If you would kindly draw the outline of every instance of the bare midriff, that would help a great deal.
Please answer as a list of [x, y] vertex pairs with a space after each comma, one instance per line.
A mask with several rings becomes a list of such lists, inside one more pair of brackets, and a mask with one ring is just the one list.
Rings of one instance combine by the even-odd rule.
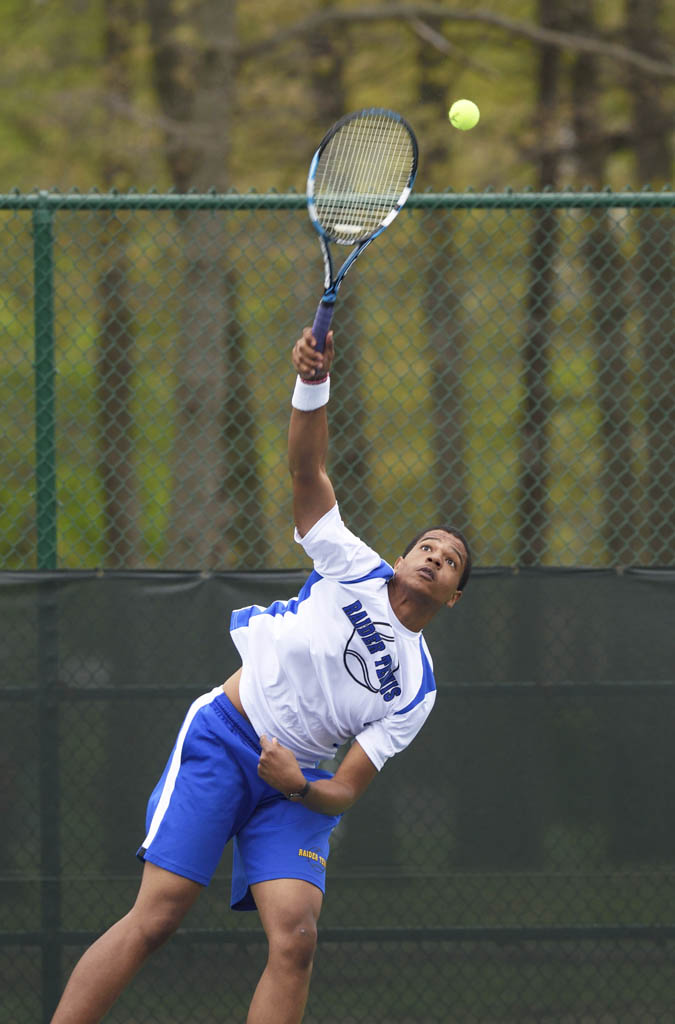
[[229, 677], [223, 685], [223, 690], [225, 694], [239, 713], [247, 720], [249, 719], [244, 710], [240, 698], [239, 689], [242, 670], [240, 667], [234, 674]]

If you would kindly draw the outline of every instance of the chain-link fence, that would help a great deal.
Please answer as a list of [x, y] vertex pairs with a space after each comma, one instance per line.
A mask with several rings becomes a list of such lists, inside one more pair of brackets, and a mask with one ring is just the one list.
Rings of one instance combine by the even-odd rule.
[[[393, 553], [409, 532], [411, 509], [430, 521], [449, 518], [467, 526], [482, 565], [579, 565], [670, 564], [674, 561], [675, 419], [673, 224], [675, 193], [416, 195], [388, 233], [374, 244], [345, 281], [335, 315], [338, 354], [333, 381], [331, 471], [347, 519], [361, 535]], [[0, 197], [2, 244], [2, 370], [6, 413], [2, 429], [2, 561], [6, 567], [252, 569], [299, 564], [288, 529], [289, 490], [283, 466], [291, 373], [289, 351], [302, 325], [311, 321], [324, 277], [319, 252], [300, 196], [33, 196]]]
[[[670, 193], [418, 195], [346, 279], [336, 312], [337, 356], [331, 401], [332, 475], [347, 522], [391, 560], [419, 525], [449, 518], [467, 528], [479, 566], [462, 603], [427, 630], [440, 697], [420, 739], [387, 767], [335, 832], [307, 1022], [374, 1024], [675, 1023], [675, 757], [671, 733], [675, 695], [675, 447], [672, 224], [675, 196]], [[292, 596], [305, 578], [290, 533], [290, 494], [285, 471], [285, 437], [292, 377], [288, 353], [300, 327], [311, 320], [321, 289], [322, 263], [299, 196], [73, 196], [37, 195], [0, 198], [3, 419], [0, 428], [0, 622], [0, 977], [0, 1024], [46, 1022], [72, 965], [87, 944], [127, 909], [137, 889], [144, 808], [188, 703], [237, 667], [226, 626], [231, 608]], [[170, 944], [154, 958], [109, 1016], [120, 1024], [240, 1022], [265, 959], [264, 937], [254, 916], [230, 913], [227, 853], [216, 878]]]

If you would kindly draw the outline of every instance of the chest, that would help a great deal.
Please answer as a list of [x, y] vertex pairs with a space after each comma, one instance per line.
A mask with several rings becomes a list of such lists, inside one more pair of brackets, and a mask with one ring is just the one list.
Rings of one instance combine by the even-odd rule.
[[311, 633], [311, 652], [314, 668], [332, 692], [335, 703], [357, 705], [365, 717], [378, 718], [406, 702], [419, 686], [420, 668], [419, 638], [402, 635], [392, 624], [389, 612], [386, 587], [382, 586], [375, 590], [360, 590], [342, 585], [324, 587], [316, 594]]

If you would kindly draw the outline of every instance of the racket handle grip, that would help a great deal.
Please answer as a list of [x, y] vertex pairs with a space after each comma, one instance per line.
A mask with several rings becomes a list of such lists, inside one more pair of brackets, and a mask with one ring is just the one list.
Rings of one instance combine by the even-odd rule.
[[325, 342], [326, 336], [330, 327], [334, 309], [334, 302], [327, 303], [323, 300], [319, 303], [312, 328], [312, 333], [316, 341], [316, 351], [323, 352], [325, 347]]

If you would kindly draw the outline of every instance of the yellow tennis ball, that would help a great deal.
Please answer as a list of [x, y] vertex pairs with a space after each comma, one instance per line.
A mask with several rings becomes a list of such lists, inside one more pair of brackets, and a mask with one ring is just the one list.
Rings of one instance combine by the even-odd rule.
[[473, 128], [478, 123], [480, 116], [480, 111], [476, 104], [469, 100], [465, 99], [459, 99], [452, 104], [448, 114], [451, 124], [456, 128], [465, 131]]

